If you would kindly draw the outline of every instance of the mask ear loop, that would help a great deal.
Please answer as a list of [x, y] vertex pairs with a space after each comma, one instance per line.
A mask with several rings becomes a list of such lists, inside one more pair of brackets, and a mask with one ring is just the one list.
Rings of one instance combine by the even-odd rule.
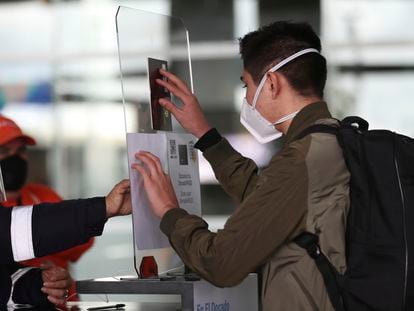
[[308, 48], [300, 51], [284, 59], [277, 64], [266, 72], [266, 73], [262, 78], [255, 93], [252, 104], [252, 108], [255, 109], [256, 103], [261, 90], [262, 89], [267, 78], [267, 73], [276, 71], [291, 61], [305, 54], [310, 53], [316, 53], [320, 54], [320, 52], [316, 49], [312, 48]]
[[275, 125], [276, 125], [286, 122], [286, 121], [291, 119], [297, 115], [298, 111], [296, 111], [292, 113], [283, 117], [275, 122], [275, 123], [272, 124]]

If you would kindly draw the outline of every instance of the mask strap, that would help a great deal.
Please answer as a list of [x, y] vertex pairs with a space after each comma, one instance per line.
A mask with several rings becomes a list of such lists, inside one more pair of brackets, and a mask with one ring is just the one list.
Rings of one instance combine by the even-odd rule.
[[[291, 61], [305, 54], [310, 53], [316, 53], [320, 54], [320, 52], [316, 49], [312, 48], [308, 48], [300, 51], [284, 59], [266, 72], [266, 73], [271, 72], [275, 72], [276, 71]], [[262, 89], [267, 78], [267, 75], [265, 74], [262, 78], [255, 93], [252, 104], [252, 108], [255, 108], [257, 100], [261, 90]]]
[[288, 120], [291, 119], [297, 115], [299, 111], [297, 111], [292, 113], [288, 115], [287, 115], [276, 121], [273, 125], [277, 125], [283, 123]]

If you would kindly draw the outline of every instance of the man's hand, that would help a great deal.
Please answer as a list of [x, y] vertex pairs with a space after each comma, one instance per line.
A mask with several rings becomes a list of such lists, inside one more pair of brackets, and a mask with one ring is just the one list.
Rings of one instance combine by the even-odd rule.
[[73, 281], [68, 271], [60, 267], [56, 266], [53, 262], [49, 261], [45, 261], [40, 267], [42, 270], [43, 287], [41, 289], [42, 292], [48, 295], [48, 300], [52, 303], [56, 305], [64, 305], [68, 296], [68, 289], [72, 286]]
[[148, 152], [141, 151], [134, 156], [143, 163], [141, 164], [133, 163], [132, 167], [138, 171], [142, 175], [144, 182], [144, 186], [151, 206], [156, 216], [162, 218], [167, 211], [173, 208], [178, 208], [179, 206], [169, 175], [165, 174], [162, 168], [159, 158]]
[[129, 180], [125, 179], [120, 182], [116, 185], [114, 187], [107, 196], [105, 202], [106, 200], [106, 204], [107, 216], [109, 218], [115, 216], [127, 215], [131, 213], [132, 209], [130, 194], [130, 184]]
[[196, 137], [199, 138], [212, 128], [205, 117], [202, 111], [197, 98], [194, 94], [192, 94], [186, 83], [173, 74], [162, 69], [159, 70], [161, 74], [169, 80], [167, 82], [157, 78], [156, 82], [169, 90], [174, 96], [180, 99], [183, 104], [181, 108], [176, 107], [171, 101], [166, 98], [163, 98], [159, 100], [160, 105], [170, 111], [181, 125], [185, 129]]

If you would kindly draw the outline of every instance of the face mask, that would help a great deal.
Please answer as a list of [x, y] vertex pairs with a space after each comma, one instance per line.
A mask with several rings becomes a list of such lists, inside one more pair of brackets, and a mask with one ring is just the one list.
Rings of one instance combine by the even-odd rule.
[[[252, 105], [249, 105], [246, 98], [244, 99], [241, 111], [240, 122], [260, 143], [266, 143], [279, 138], [284, 134], [277, 130], [275, 126], [295, 117], [299, 111], [297, 111], [285, 116], [273, 123], [264, 118], [256, 108], [256, 103], [262, 89], [267, 78], [267, 74], [265, 74], [261, 80], [255, 93], [253, 100]], [[267, 72], [274, 72], [296, 58], [308, 53], [319, 53], [317, 49], [310, 48], [298, 52], [288, 57], [277, 64]]]
[[28, 168], [27, 161], [21, 158], [20, 156], [15, 155], [0, 161], [3, 177], [4, 187], [6, 191], [15, 191], [21, 189], [24, 184], [25, 184], [27, 176], [27, 170]]

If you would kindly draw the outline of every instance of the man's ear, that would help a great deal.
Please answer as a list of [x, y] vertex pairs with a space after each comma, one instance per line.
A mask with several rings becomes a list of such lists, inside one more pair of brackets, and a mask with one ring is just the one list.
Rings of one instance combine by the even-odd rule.
[[282, 86], [283, 82], [283, 78], [281, 74], [277, 72], [268, 72], [267, 75], [268, 84], [269, 90], [271, 93], [272, 99], [274, 99], [278, 96], [281, 91]]

